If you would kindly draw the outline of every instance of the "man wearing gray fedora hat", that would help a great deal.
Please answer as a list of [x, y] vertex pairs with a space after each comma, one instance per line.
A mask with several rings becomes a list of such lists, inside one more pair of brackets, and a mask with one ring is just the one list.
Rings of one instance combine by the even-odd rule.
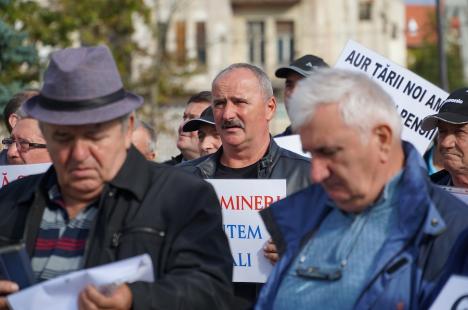
[[[148, 161], [131, 144], [134, 117], [132, 112], [143, 104], [142, 98], [124, 90], [116, 65], [108, 48], [104, 46], [60, 50], [52, 54], [50, 63], [44, 75], [44, 84], [39, 95], [28, 100], [24, 106], [26, 113], [39, 120], [53, 164], [45, 174], [26, 177], [0, 189], [0, 246], [21, 243], [25, 244], [36, 280], [44, 281], [76, 270], [100, 265], [145, 253], [152, 257], [155, 283], [139, 282], [119, 285], [112, 293], [105, 294], [93, 286], [86, 287], [80, 294], [77, 302], [81, 309], [227, 309], [231, 296], [232, 258], [225, 234], [222, 230], [221, 212], [215, 192], [208, 183], [167, 166]], [[19, 285], [3, 279], [0, 283], [0, 296], [16, 291]], [[0, 298], [0, 310], [7, 307], [5, 297]]]

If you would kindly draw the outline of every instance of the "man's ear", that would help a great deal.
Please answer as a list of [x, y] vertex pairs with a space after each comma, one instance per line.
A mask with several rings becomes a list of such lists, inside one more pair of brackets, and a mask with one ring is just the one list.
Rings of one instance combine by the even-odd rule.
[[277, 106], [276, 100], [274, 96], [273, 96], [269, 98], [266, 104], [266, 117], [267, 121], [271, 121], [273, 118], [275, 114]]
[[127, 149], [131, 147], [130, 146], [132, 142], [132, 137], [134, 129], [135, 123], [135, 114], [133, 111], [129, 116], [127, 122], [127, 126], [125, 134], [125, 145]]
[[378, 148], [380, 154], [380, 158], [383, 162], [387, 162], [390, 158], [390, 152], [392, 148], [392, 144], [394, 143], [394, 134], [391, 128], [388, 124], [378, 124], [373, 127], [372, 131], [373, 135], [377, 142]]

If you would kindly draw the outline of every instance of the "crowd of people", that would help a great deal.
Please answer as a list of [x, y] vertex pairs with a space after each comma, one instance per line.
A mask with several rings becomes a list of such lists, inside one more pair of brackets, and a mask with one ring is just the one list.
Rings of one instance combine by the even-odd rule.
[[[277, 70], [274, 75], [285, 80], [284, 100], [291, 123], [280, 136], [299, 134], [303, 149], [312, 155], [307, 158], [278, 146], [268, 128], [278, 106], [270, 79], [262, 69], [247, 63], [232, 64], [217, 74], [211, 85], [211, 90], [194, 94], [188, 101], [179, 127], [177, 144], [180, 154], [163, 163], [157, 163], [156, 134], [153, 128], [136, 117], [135, 110], [143, 105], [143, 98], [124, 89], [112, 55], [106, 46], [62, 49], [53, 53], [40, 90], [25, 90], [13, 97], [5, 108], [4, 117], [10, 136], [3, 139], [0, 166], [52, 162], [51, 167], [43, 174], [24, 177], [0, 189], [0, 247], [20, 243], [25, 244], [37, 283], [78, 270], [101, 265], [145, 253], [151, 255], [155, 282], [121, 283], [112, 293], [106, 293], [91, 285], [78, 294], [77, 306], [82, 309], [425, 309], [430, 306], [452, 274], [468, 275], [468, 206], [437, 185], [468, 187], [468, 88], [459, 89], [450, 94], [437, 114], [426, 117], [421, 126], [426, 130], [439, 129], [433, 153], [444, 168], [430, 177], [425, 162], [413, 145], [401, 139], [401, 119], [392, 98], [376, 83], [363, 74], [329, 67], [319, 56], [306, 55]], [[223, 227], [220, 204], [213, 187], [203, 179], [285, 179], [287, 197], [259, 212], [272, 238], [260, 249], [274, 267], [265, 284], [232, 282], [233, 258]], [[0, 280], [0, 309], [9, 309], [6, 296], [20, 289], [13, 281]]]

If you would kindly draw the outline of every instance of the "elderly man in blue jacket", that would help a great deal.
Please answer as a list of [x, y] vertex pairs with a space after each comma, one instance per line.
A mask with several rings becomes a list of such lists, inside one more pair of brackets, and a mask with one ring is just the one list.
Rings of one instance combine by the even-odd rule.
[[291, 107], [292, 125], [299, 132], [304, 150], [312, 154], [310, 175], [313, 185], [279, 202], [262, 212], [262, 216], [281, 254], [281, 258], [263, 289], [256, 305], [256, 309], [419, 309], [440, 287], [440, 282], [446, 278], [447, 259], [457, 239], [468, 227], [468, 207], [431, 183], [426, 175], [420, 156], [412, 145], [400, 140], [401, 128], [400, 117], [392, 100], [379, 86], [363, 74], [335, 69], [321, 69], [301, 83], [293, 95]]

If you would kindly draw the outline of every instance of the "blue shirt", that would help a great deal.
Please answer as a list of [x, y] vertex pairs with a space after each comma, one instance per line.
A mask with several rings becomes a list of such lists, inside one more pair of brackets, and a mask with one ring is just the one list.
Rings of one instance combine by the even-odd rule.
[[389, 234], [390, 228], [397, 218], [395, 206], [398, 202], [398, 186], [402, 173], [398, 172], [386, 185], [382, 194], [376, 203], [359, 214], [351, 214], [343, 212], [330, 202], [331, 211], [323, 221], [313, 238], [308, 241], [288, 270], [279, 288], [277, 296], [274, 302], [274, 309], [307, 309], [311, 308], [332, 309], [350, 309], [354, 306], [361, 291], [369, 279], [377, 253], [381, 248]]

